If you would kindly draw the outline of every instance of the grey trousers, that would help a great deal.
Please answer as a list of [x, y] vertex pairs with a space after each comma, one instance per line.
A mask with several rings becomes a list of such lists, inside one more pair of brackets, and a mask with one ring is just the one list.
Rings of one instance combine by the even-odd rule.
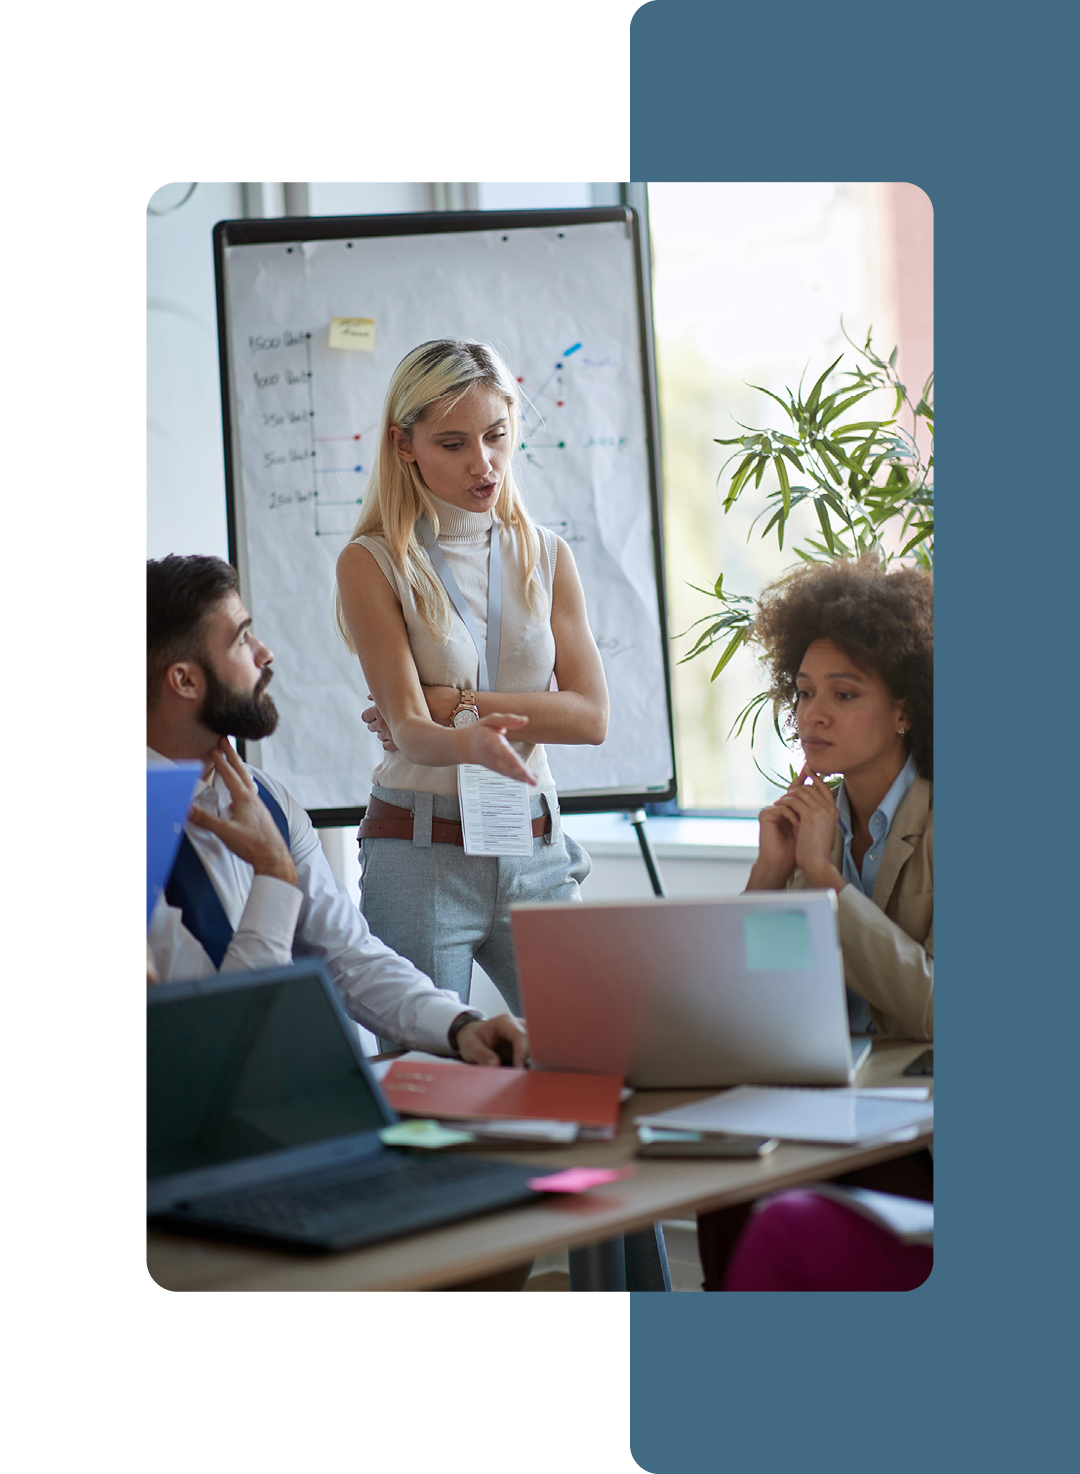
[[455, 992], [467, 1004], [473, 959], [478, 962], [515, 1015], [522, 1011], [509, 928], [509, 905], [525, 901], [580, 901], [579, 886], [593, 868], [586, 851], [562, 830], [555, 793], [530, 794], [533, 817], [551, 813], [551, 834], [534, 839], [532, 857], [488, 857], [467, 855], [459, 846], [430, 842], [430, 817], [459, 819], [457, 798], [373, 786], [373, 796], [415, 812], [413, 841], [381, 838], [360, 841], [362, 911], [374, 934], [432, 978], [436, 985]]

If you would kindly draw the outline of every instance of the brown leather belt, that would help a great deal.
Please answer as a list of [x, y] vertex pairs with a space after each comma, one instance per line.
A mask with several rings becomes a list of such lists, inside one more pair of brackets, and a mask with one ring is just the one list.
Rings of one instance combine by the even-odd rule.
[[[359, 829], [359, 837], [363, 839], [386, 838], [412, 840], [414, 820], [412, 810], [390, 804], [371, 795], [368, 801], [366, 813]], [[464, 847], [461, 822], [432, 816], [431, 843], [446, 843]], [[551, 833], [551, 816], [545, 814], [532, 820], [532, 832], [535, 838]]]

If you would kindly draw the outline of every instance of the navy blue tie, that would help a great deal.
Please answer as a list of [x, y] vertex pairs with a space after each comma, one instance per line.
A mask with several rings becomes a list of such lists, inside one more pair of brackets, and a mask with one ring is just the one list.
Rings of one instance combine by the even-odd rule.
[[[233, 930], [210, 878], [186, 832], [183, 837], [165, 891], [168, 904], [181, 910], [185, 927], [200, 941], [216, 968], [220, 968], [233, 935]], [[288, 821], [279, 803], [263, 784], [255, 780], [258, 791], [288, 846], [289, 842]]]

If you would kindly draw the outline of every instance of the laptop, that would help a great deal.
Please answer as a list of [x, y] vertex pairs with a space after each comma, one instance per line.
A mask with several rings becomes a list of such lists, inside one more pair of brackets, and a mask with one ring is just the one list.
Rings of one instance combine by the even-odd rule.
[[378, 1132], [398, 1119], [375, 1083], [323, 965], [315, 960], [288, 967], [151, 987], [147, 993], [148, 1134], [147, 1211], [152, 1222], [175, 1228], [265, 1240], [299, 1249], [343, 1250], [535, 1199], [536, 1193], [525, 1184], [537, 1169], [460, 1156], [413, 1152], [383, 1145]]
[[511, 907], [511, 926], [534, 1067], [624, 1075], [628, 1084], [641, 1088], [685, 1088], [756, 1084], [847, 1085], [871, 1047], [867, 1038], [854, 1043], [849, 1033], [835, 891], [799, 890], [691, 900], [660, 899], [642, 902], [526, 903]]

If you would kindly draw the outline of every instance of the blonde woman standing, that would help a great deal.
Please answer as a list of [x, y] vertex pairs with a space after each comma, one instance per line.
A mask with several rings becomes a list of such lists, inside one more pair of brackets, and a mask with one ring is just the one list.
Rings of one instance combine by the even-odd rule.
[[[419, 345], [395, 369], [383, 410], [378, 460], [353, 537], [338, 560], [339, 624], [346, 642], [358, 654], [373, 705], [362, 715], [385, 749], [373, 776], [372, 797], [360, 832], [364, 915], [377, 935], [467, 1002], [473, 959], [479, 962], [514, 1012], [521, 1011], [507, 921], [509, 904], [528, 900], [573, 900], [592, 866], [586, 853], [563, 831], [544, 744], [600, 744], [607, 734], [608, 698], [601, 660], [589, 627], [580, 579], [567, 543], [531, 521], [513, 476], [512, 459], [520, 434], [520, 393], [512, 373], [489, 345], [467, 340], [440, 340]], [[457, 765], [476, 764], [529, 787], [533, 854], [491, 857], [463, 851]]]

